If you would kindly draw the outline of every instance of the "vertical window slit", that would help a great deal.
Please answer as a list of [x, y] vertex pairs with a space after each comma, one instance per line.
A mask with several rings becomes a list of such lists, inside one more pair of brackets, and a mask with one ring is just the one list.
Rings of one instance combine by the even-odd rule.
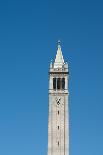
[[59, 145], [59, 140], [58, 142], [58, 147]]

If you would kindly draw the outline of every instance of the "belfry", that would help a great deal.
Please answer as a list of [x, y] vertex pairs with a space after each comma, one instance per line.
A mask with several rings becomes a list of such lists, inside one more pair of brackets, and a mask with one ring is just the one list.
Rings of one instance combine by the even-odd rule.
[[50, 64], [49, 77], [49, 107], [48, 126], [48, 155], [69, 155], [69, 114], [68, 97], [68, 80], [69, 76], [68, 71], [68, 64], [64, 62], [64, 58], [63, 57], [61, 48], [60, 41], [58, 41], [58, 45], [56, 57], [54, 63], [52, 63]]

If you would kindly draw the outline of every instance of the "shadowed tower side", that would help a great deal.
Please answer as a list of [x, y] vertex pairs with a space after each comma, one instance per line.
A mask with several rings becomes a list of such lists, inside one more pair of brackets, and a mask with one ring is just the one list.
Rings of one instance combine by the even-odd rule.
[[50, 64], [49, 77], [49, 107], [48, 126], [48, 155], [69, 155], [69, 120], [68, 115], [69, 117], [68, 102], [68, 64], [64, 62], [64, 58], [63, 57], [61, 48], [60, 41], [58, 43], [58, 47], [56, 57], [54, 63], [52, 63]]

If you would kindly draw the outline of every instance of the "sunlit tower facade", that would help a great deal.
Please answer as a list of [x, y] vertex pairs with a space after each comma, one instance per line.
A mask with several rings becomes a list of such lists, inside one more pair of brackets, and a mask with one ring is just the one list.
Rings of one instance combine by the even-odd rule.
[[55, 61], [50, 63], [49, 76], [49, 107], [48, 126], [48, 155], [69, 155], [69, 113], [68, 96], [69, 96], [68, 87], [69, 75], [68, 68], [68, 64], [66, 63], [65, 62], [63, 57], [61, 48], [60, 41], [58, 41], [57, 53], [56, 56]]

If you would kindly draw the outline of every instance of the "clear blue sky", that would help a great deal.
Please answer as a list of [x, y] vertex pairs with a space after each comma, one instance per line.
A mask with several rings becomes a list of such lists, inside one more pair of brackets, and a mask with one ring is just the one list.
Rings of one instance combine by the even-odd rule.
[[73, 1], [65, 0], [10, 0], [1, 0], [0, 3], [0, 155], [47, 155], [47, 137], [48, 115], [48, 79], [49, 63], [51, 58], [55, 58], [57, 45], [55, 44], [59, 38], [62, 42], [62, 49], [65, 60], [69, 62], [70, 72], [70, 82], [69, 86], [70, 96], [70, 155], [103, 155], [103, 0], [71, 0]]

